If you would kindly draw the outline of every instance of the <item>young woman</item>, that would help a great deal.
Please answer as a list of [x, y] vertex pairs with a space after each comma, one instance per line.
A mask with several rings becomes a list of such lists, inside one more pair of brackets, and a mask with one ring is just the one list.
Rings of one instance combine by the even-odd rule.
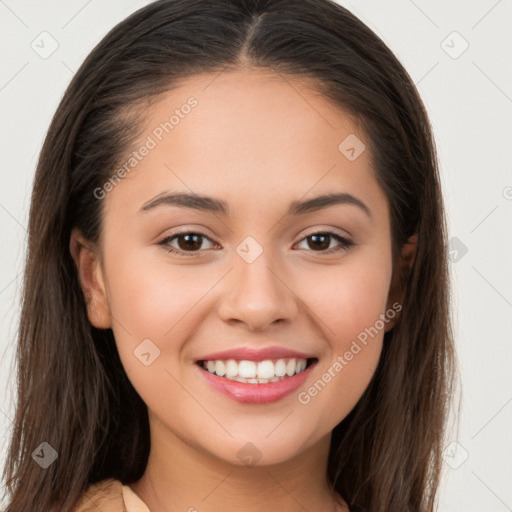
[[18, 346], [18, 404], [5, 473], [11, 511], [261, 511], [433, 511], [436, 506], [445, 425], [454, 382], [454, 352], [449, 320], [444, 216], [433, 137], [425, 110], [411, 79], [386, 45], [358, 19], [331, 0], [159, 0], [141, 9], [116, 26], [90, 54], [71, 82], [52, 121], [37, 167], [30, 213], [29, 240]]

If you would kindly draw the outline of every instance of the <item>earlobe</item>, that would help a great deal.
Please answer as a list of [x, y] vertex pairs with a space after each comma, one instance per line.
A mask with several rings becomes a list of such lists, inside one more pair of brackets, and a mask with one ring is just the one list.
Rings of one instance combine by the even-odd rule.
[[[417, 234], [413, 234], [402, 247], [398, 264], [398, 268], [394, 269], [393, 276], [388, 297], [387, 309], [391, 308], [394, 309], [393, 304], [399, 304], [401, 311], [404, 300], [405, 290], [406, 284], [415, 261], [418, 243], [418, 238]], [[392, 320], [387, 325], [385, 330], [386, 332], [392, 329], [400, 315], [396, 314]]]
[[91, 243], [86, 240], [78, 229], [73, 229], [70, 238], [69, 249], [76, 266], [79, 282], [83, 292], [87, 308], [88, 319], [95, 328], [106, 329], [111, 327], [111, 320], [110, 309], [108, 304], [105, 283], [98, 250]]

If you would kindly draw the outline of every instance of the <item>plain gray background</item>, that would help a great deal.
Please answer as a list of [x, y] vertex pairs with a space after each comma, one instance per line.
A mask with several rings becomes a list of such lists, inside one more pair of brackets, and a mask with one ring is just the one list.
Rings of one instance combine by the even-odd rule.
[[[459, 433], [454, 430], [445, 449], [445, 470], [439, 510], [443, 512], [504, 512], [512, 509], [512, 286], [512, 151], [512, 0], [449, 1], [403, 0], [354, 0], [342, 2], [388, 44], [410, 73], [426, 105], [435, 132], [448, 215], [456, 340], [462, 378], [462, 397]], [[1, 147], [0, 227], [0, 447], [2, 465], [14, 410], [12, 369], [31, 186], [38, 155], [51, 118], [68, 83], [90, 50], [117, 23], [148, 1], [50, 0], [43, 2], [23, 0], [0, 0], [1, 73], [0, 77]]]

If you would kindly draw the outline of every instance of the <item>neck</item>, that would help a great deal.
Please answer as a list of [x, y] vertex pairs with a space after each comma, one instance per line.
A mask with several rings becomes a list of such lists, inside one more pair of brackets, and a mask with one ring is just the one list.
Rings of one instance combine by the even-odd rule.
[[329, 436], [304, 451], [294, 458], [283, 463], [263, 466], [255, 465], [231, 464], [187, 444], [173, 435], [162, 424], [153, 424], [151, 435], [151, 450], [145, 472], [141, 479], [129, 486], [146, 504], [152, 512], [171, 512], [175, 510], [209, 512], [218, 512], [228, 510], [239, 510], [242, 504], [244, 512], [254, 512], [263, 510], [267, 512], [340, 511], [348, 510], [339, 496], [335, 497], [329, 487], [327, 476], [327, 462], [330, 440]]

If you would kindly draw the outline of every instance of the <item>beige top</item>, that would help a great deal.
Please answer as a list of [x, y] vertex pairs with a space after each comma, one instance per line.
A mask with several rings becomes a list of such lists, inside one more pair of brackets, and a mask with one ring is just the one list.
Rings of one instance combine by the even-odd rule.
[[150, 512], [149, 508], [146, 505], [136, 493], [127, 485], [122, 485], [122, 491], [124, 500], [127, 512]]
[[87, 488], [77, 506], [74, 512], [150, 512], [150, 510], [137, 494], [128, 486], [123, 484], [118, 480], [110, 478], [91, 485]]

